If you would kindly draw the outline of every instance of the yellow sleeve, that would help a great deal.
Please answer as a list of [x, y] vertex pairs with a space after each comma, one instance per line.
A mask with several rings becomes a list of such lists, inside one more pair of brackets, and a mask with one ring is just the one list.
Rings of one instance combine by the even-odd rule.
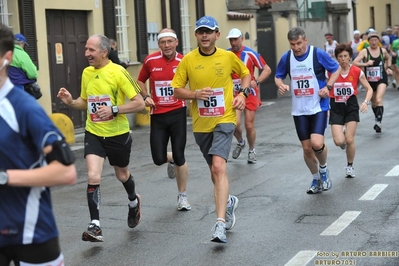
[[360, 52], [364, 47], [364, 41], [362, 41], [357, 48], [358, 51]]

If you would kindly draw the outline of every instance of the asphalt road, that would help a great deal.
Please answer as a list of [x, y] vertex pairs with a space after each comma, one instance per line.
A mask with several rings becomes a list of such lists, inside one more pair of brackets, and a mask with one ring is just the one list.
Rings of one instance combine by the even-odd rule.
[[[238, 160], [228, 159], [228, 172], [231, 193], [240, 198], [236, 212], [237, 224], [227, 235], [227, 244], [210, 243], [212, 227], [216, 220], [213, 198], [213, 188], [208, 168], [194, 140], [190, 125], [189, 128], [186, 156], [189, 167], [188, 197], [193, 209], [188, 212], [178, 212], [176, 203], [177, 189], [175, 181], [166, 176], [166, 165], [158, 167], [152, 163], [149, 147], [149, 127], [133, 129], [133, 145], [130, 168], [137, 185], [137, 191], [142, 197], [142, 221], [134, 230], [127, 227], [127, 197], [122, 185], [114, 177], [112, 168], [106, 162], [101, 187], [101, 203], [100, 214], [104, 238], [104, 243], [83, 242], [80, 237], [90, 221], [86, 198], [86, 168], [80, 142], [75, 145], [79, 175], [78, 183], [73, 186], [52, 188], [52, 196], [66, 265], [244, 265], [371, 265], [399, 265], [398, 195], [399, 163], [398, 147], [399, 123], [399, 91], [388, 87], [384, 101], [383, 133], [377, 135], [373, 129], [374, 120], [371, 108], [367, 114], [362, 114], [356, 137], [357, 152], [355, 160], [356, 179], [344, 179], [345, 152], [333, 145], [330, 127], [326, 131], [326, 144], [329, 150], [328, 165], [333, 183], [333, 190], [314, 195], [305, 194], [312, 178], [303, 160], [302, 152], [290, 113], [291, 97], [282, 97], [267, 103], [258, 111], [256, 123], [258, 163], [249, 166], [246, 161], [246, 149]], [[365, 94], [360, 93], [359, 97], [362, 102]]]

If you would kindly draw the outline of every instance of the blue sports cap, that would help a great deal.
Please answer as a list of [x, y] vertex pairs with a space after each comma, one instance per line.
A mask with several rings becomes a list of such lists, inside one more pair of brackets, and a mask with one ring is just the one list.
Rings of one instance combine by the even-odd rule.
[[20, 33], [16, 34], [15, 33], [14, 38], [15, 40], [21, 42], [25, 43], [25, 45], [29, 46], [26, 40], [25, 36]]
[[207, 28], [213, 30], [219, 29], [217, 21], [212, 17], [210, 16], [205, 16], [201, 18], [196, 22], [195, 32], [196, 31], [200, 28]]

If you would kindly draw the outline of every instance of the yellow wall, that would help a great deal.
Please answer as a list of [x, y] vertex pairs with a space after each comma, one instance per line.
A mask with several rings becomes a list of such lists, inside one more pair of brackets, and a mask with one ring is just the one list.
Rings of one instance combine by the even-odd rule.
[[[360, 0], [356, 6], [356, 12], [358, 31], [365, 32], [371, 25], [370, 11], [370, 7], [374, 7], [374, 13], [375, 29], [380, 33], [385, 30], [387, 26], [392, 26], [399, 23], [399, 0]], [[391, 7], [392, 25], [387, 25], [386, 5], [390, 3]]]

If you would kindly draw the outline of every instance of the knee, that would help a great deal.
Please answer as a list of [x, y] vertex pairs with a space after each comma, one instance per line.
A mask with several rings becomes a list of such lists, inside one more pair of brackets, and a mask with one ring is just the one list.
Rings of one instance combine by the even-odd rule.
[[100, 184], [101, 180], [101, 174], [99, 173], [97, 173], [89, 171], [88, 174], [88, 183], [91, 184]]
[[354, 142], [354, 137], [351, 136], [349, 137], [350, 136], [346, 137], [346, 141], [347, 145], [352, 145]]
[[324, 143], [320, 145], [317, 145], [316, 143], [316, 145], [312, 147], [313, 151], [318, 154], [323, 152], [325, 148], [325, 144]]
[[157, 158], [157, 156], [153, 156], [153, 161], [155, 165], [160, 166], [167, 162], [167, 158], [168, 157], [164, 156], [162, 158], [158, 156]]

